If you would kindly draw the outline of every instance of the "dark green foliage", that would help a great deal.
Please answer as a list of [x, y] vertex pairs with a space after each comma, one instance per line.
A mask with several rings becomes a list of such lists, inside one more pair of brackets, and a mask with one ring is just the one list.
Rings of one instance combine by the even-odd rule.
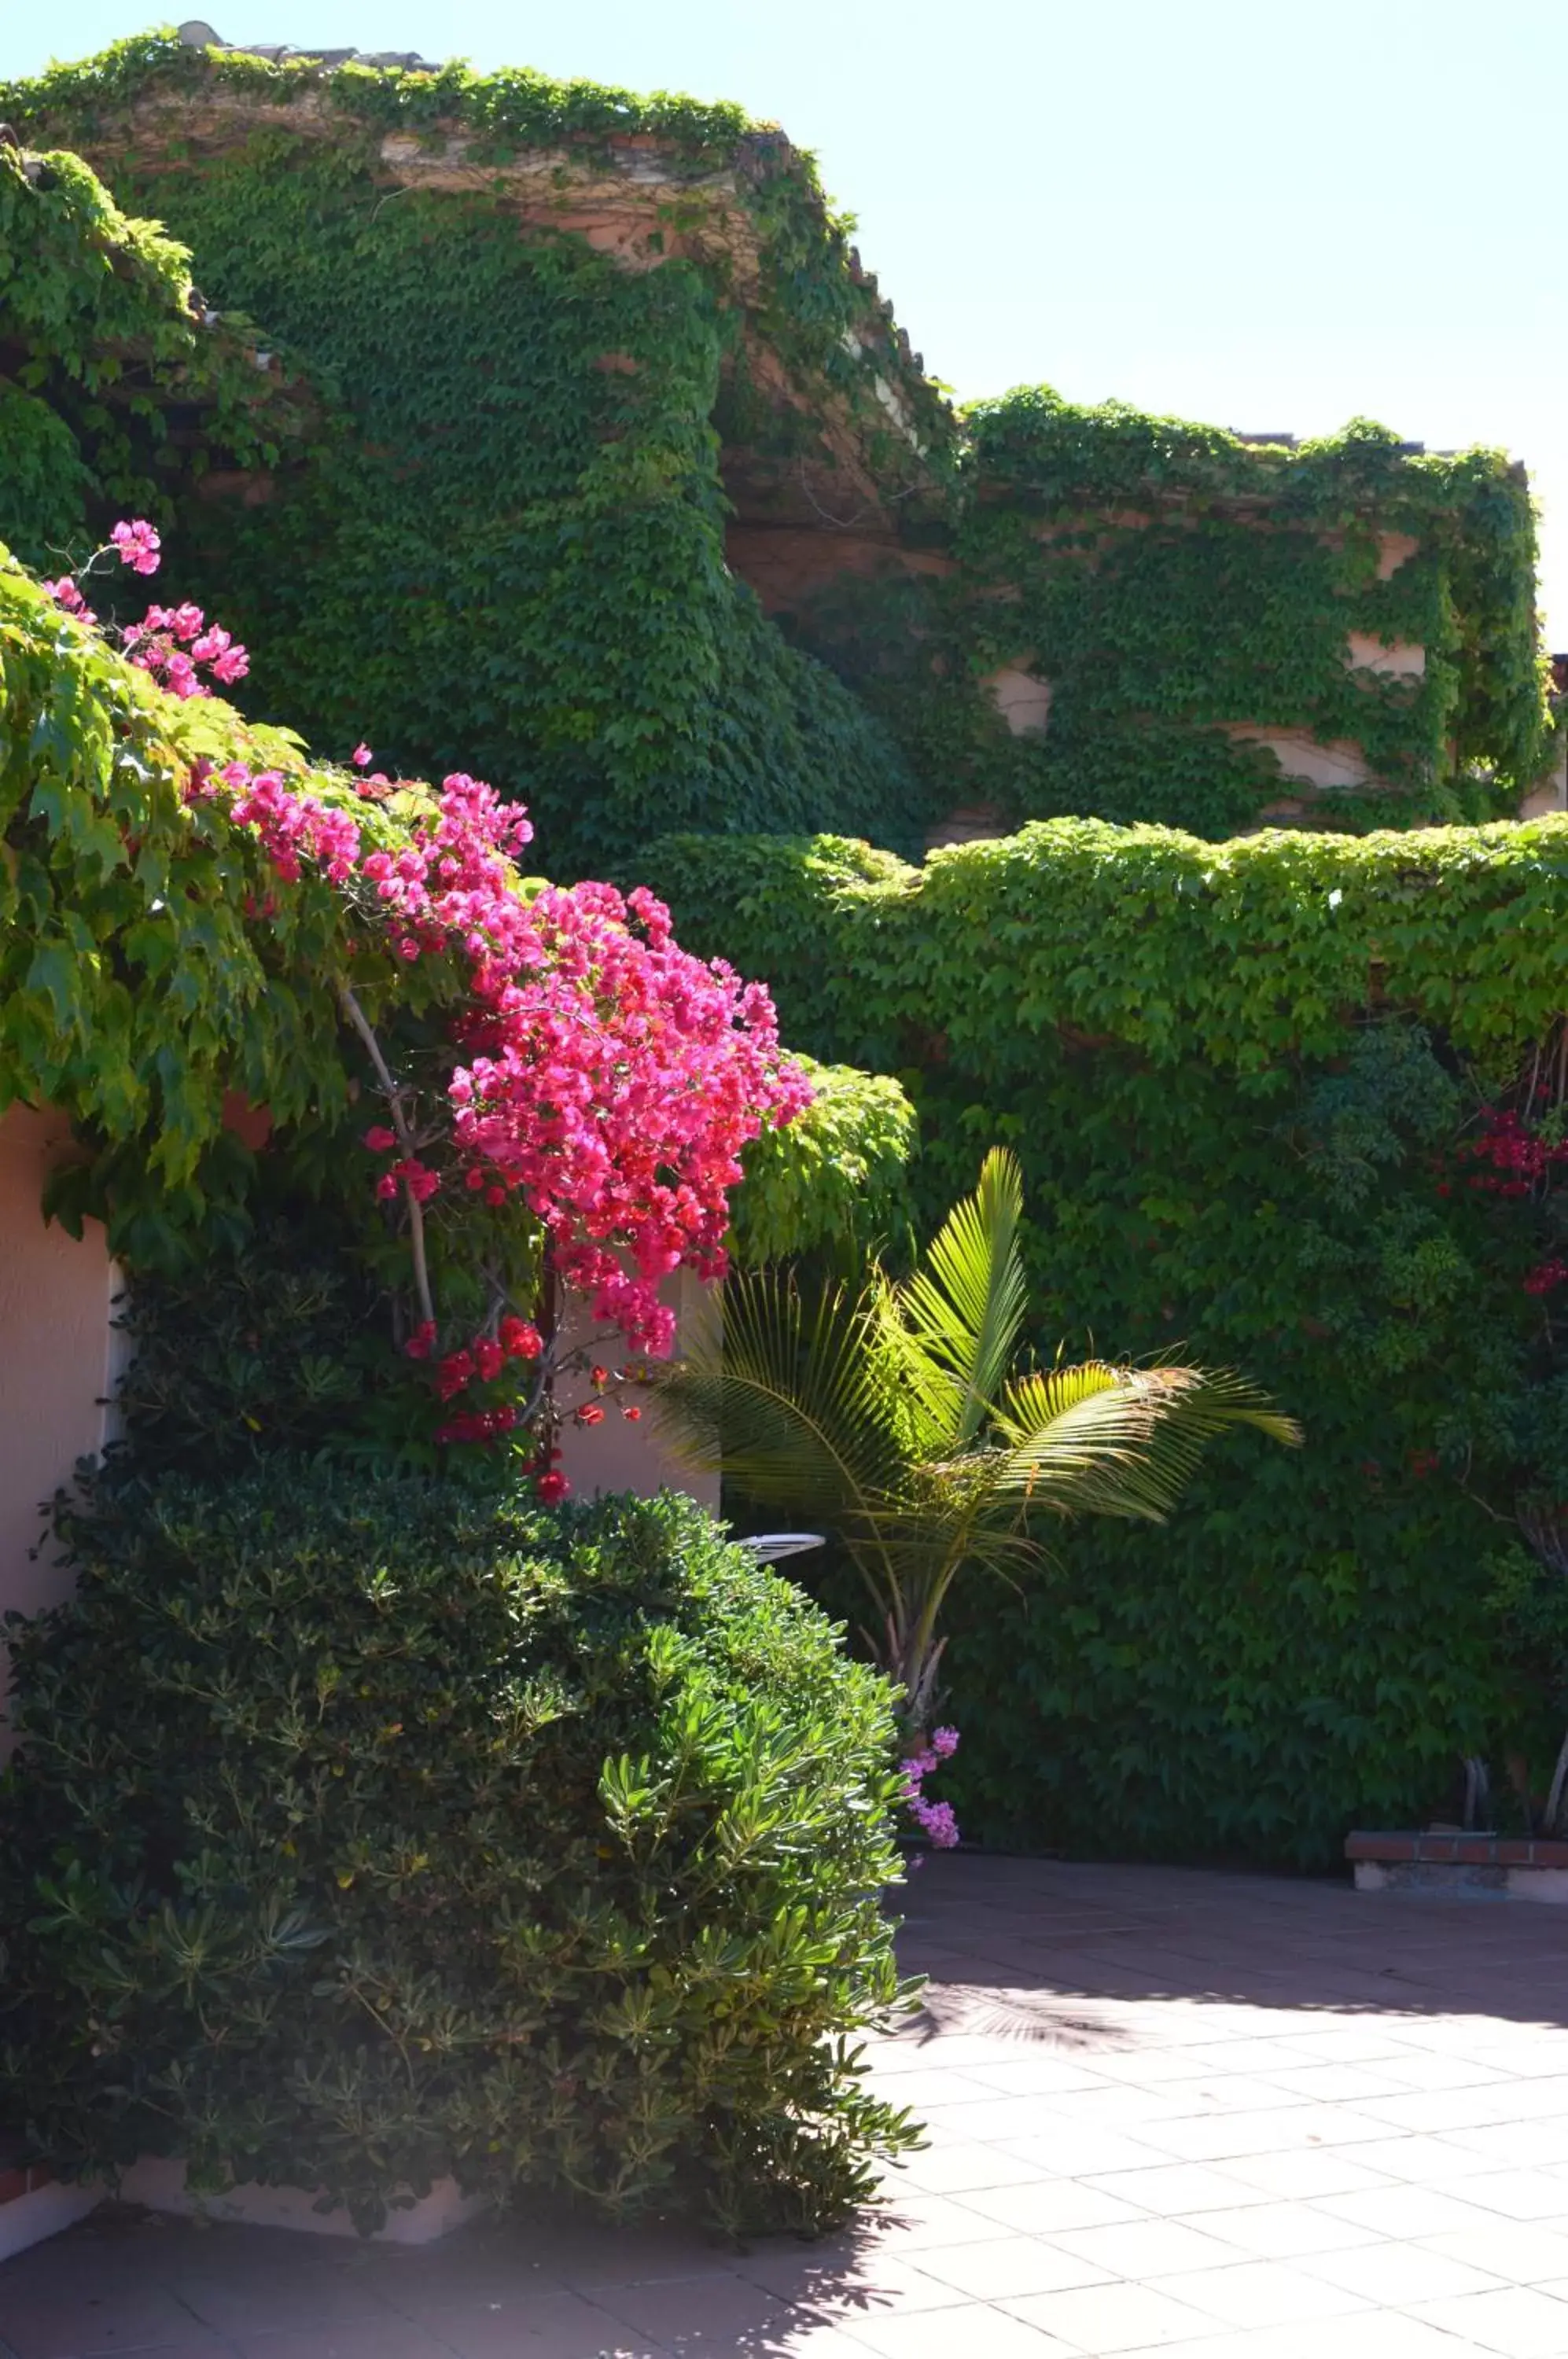
[[946, 1711], [965, 1731], [952, 1785], [967, 1832], [1035, 1845], [1329, 1864], [1349, 1823], [1406, 1821], [1443, 1803], [1456, 1755], [1523, 1751], [1539, 1796], [1558, 1743], [1539, 1645], [1515, 1644], [1486, 1563], [1505, 1543], [1523, 1471], [1567, 1467], [1560, 1397], [1537, 1382], [1552, 1306], [1523, 1291], [1526, 1269], [1548, 1247], [1518, 1207], [1461, 1185], [1466, 1127], [1552, 1028], [1567, 984], [1568, 830], [1556, 823], [1368, 837], [1261, 835], [1219, 848], [1168, 832], [1062, 821], [936, 855], [918, 873], [833, 843], [671, 843], [647, 864], [695, 947], [739, 941], [775, 989], [790, 1038], [901, 1078], [920, 1110], [921, 1148], [912, 1174], [921, 1218], [938, 1213], [993, 1140], [1014, 1146], [1024, 1167], [1036, 1346], [1181, 1357], [1244, 1370], [1307, 1430], [1299, 1454], [1241, 1442], [1216, 1459], [1165, 1530], [1088, 1527], [1062, 1538], [1056, 1573], [1023, 1590], [970, 1590], [953, 1628]]
[[725, 2224], [818, 2227], [866, 2192], [872, 2155], [909, 2142], [902, 2119], [862, 2093], [848, 2042], [898, 1988], [878, 1895], [892, 1875], [889, 1694], [791, 1585], [751, 1565], [688, 1500], [614, 1500], [560, 1515], [417, 1481], [367, 1483], [285, 1461], [221, 1488], [180, 1480], [100, 1488], [63, 1522], [82, 1578], [76, 1600], [14, 1633], [20, 1752], [0, 1802], [0, 2093], [57, 2167], [110, 2169], [146, 2151], [188, 2155], [195, 2185], [256, 2178], [320, 2187], [371, 2227], [397, 2196], [446, 2173], [501, 2197], [528, 2185], [572, 2189], [618, 2212], [669, 2196], [700, 2197]]
[[[263, 1156], [231, 1236], [210, 1218], [201, 1231], [201, 1249], [167, 1269], [144, 1268], [122, 1299], [119, 1312], [128, 1365], [116, 1393], [117, 1438], [110, 1455], [144, 1477], [173, 1473], [215, 1481], [241, 1475], [282, 1451], [377, 1467], [432, 1462], [428, 1381], [394, 1346], [389, 1295], [395, 1277], [366, 1247], [370, 1224], [332, 1196], [307, 1198], [278, 1190], [278, 1157]], [[457, 1467], [494, 1480], [496, 1472], [486, 1452], [459, 1451]], [[350, 1141], [341, 1151], [357, 1178], [358, 1162]]]

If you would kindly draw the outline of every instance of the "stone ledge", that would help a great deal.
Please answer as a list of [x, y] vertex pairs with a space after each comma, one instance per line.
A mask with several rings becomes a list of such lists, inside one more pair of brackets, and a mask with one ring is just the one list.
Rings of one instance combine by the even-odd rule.
[[[247, 2182], [211, 2195], [187, 2190], [185, 2163], [179, 2158], [144, 2158], [120, 2175], [117, 2200], [183, 2217], [353, 2238], [358, 2234], [346, 2210], [319, 2211], [313, 2190]], [[389, 2211], [386, 2223], [365, 2241], [416, 2245], [435, 2242], [489, 2207], [484, 2198], [463, 2196], [453, 2179], [438, 2180], [424, 2197]]]
[[0, 2261], [7, 2260], [71, 2226], [95, 2208], [103, 2194], [101, 2186], [58, 2182], [45, 2166], [34, 2166], [29, 2169], [5, 2171], [2, 2184], [8, 2187], [18, 2178], [28, 2182], [18, 2191], [0, 2195]]
[[1353, 1832], [1345, 1840], [1345, 1855], [1349, 1862], [1407, 1863], [1568, 1869], [1568, 1841], [1544, 1838], [1508, 1838], [1486, 1834], [1367, 1832]]

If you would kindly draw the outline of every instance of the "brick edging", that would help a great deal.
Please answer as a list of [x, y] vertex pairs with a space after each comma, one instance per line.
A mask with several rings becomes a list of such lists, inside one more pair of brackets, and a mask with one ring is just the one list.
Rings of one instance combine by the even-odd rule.
[[1388, 1864], [1413, 1863], [1568, 1869], [1568, 1841], [1544, 1838], [1508, 1838], [1484, 1834], [1439, 1834], [1421, 1832], [1350, 1832], [1345, 1843], [1345, 1857], [1351, 1862], [1366, 1861]]

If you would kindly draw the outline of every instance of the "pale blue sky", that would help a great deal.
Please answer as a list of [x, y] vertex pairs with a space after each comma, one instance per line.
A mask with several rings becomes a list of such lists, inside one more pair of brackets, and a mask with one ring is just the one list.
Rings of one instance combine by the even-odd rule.
[[[1367, 413], [1437, 449], [1484, 440], [1525, 459], [1542, 503], [1548, 643], [1568, 648], [1568, 315], [1556, 227], [1568, 207], [1568, 0], [595, 0], [531, 11], [496, 0], [207, 0], [223, 38], [397, 49], [737, 100], [818, 152], [826, 187], [859, 217], [858, 244], [929, 366], [964, 398], [1045, 380], [1077, 400], [1109, 397], [1249, 430], [1321, 432]], [[0, 75], [82, 55], [153, 20], [130, 0], [0, 0]]]

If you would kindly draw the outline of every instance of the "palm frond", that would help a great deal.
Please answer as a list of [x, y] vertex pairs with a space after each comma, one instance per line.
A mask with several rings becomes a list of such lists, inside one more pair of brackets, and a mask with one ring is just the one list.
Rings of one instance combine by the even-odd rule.
[[1023, 1200], [1021, 1175], [1016, 1158], [1005, 1149], [991, 1149], [984, 1161], [977, 1190], [953, 1209], [914, 1274], [898, 1292], [909, 1337], [931, 1367], [925, 1389], [933, 1404], [945, 1391], [948, 1447], [957, 1450], [974, 1440], [987, 1421], [1016, 1348], [1027, 1309], [1026, 1282], [1018, 1238]]
[[805, 1299], [793, 1281], [772, 1270], [734, 1275], [725, 1285], [722, 1319], [681, 1360], [651, 1372], [654, 1419], [682, 1462], [702, 1472], [721, 1472], [761, 1505], [805, 1511], [831, 1522], [862, 1518], [868, 1498], [887, 1484], [896, 1465], [896, 1444], [877, 1415], [877, 1393], [867, 1352], [865, 1300], [840, 1284]]
[[1273, 1408], [1267, 1396], [1236, 1375], [1177, 1365], [1131, 1368], [1093, 1362], [1027, 1375], [1009, 1385], [998, 1408], [996, 1426], [1008, 1447], [996, 1472], [997, 1495], [1063, 1515], [1089, 1513], [1163, 1520], [1213, 1439], [1236, 1426], [1251, 1426], [1289, 1447], [1301, 1442], [1301, 1427]]

